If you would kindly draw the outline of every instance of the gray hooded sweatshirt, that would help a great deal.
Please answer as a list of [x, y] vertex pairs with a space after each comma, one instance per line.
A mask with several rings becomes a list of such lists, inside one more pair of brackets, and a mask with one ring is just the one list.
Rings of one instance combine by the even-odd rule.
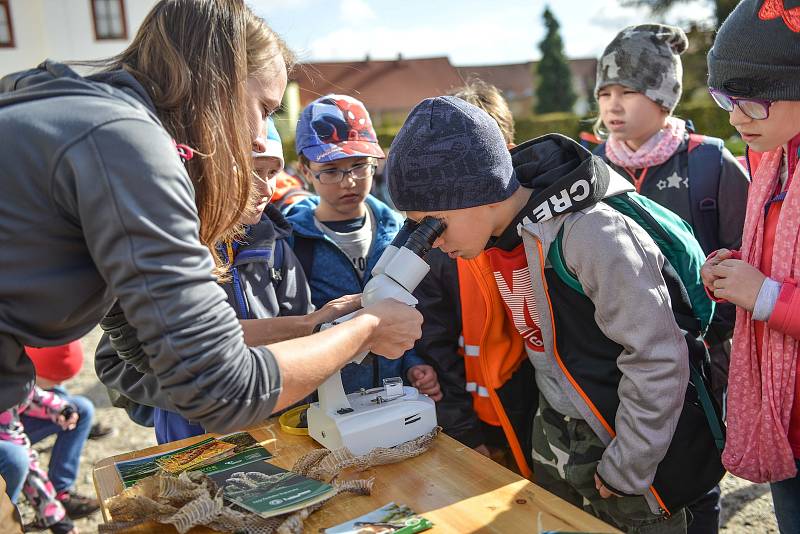
[[52, 346], [80, 338], [95, 326], [117, 298], [127, 320], [136, 329], [161, 390], [178, 412], [214, 432], [240, 428], [269, 417], [281, 388], [279, 370], [273, 355], [265, 348], [247, 348], [235, 313], [212, 275], [213, 260], [199, 239], [199, 224], [192, 183], [170, 137], [156, 118], [153, 104], [141, 85], [125, 71], [102, 74], [87, 80], [63, 65], [47, 61], [36, 69], [7, 76], [0, 83], [0, 247], [0, 411], [23, 401], [33, 381], [33, 367], [21, 345]]

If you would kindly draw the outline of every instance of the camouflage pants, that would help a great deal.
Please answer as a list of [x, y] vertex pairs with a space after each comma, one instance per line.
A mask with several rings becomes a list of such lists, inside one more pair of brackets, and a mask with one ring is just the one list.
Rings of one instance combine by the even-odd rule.
[[533, 422], [533, 470], [535, 483], [554, 494], [628, 533], [643, 534], [686, 534], [686, 515], [683, 509], [667, 517], [653, 514], [643, 496], [601, 498], [595, 486], [594, 476], [605, 446], [586, 422], [565, 416], [554, 410], [540, 394], [539, 406]]

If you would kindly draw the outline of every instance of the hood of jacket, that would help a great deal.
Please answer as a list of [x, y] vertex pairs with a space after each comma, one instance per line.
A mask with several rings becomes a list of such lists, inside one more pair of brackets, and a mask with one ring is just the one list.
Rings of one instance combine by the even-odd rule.
[[120, 99], [145, 112], [160, 125], [154, 103], [142, 85], [128, 72], [121, 70], [97, 73], [88, 77], [82, 77], [67, 65], [50, 60], [46, 60], [35, 68], [10, 74], [0, 79], [0, 108], [22, 102], [58, 96], [94, 96]]
[[[596, 156], [573, 140], [560, 134], [548, 134], [519, 145], [511, 150], [512, 160], [517, 177], [522, 186], [532, 190], [531, 198], [502, 235], [489, 244], [509, 251], [521, 242], [521, 228], [535, 224], [540, 227], [538, 233], [543, 239], [543, 243], [547, 248], [563, 222], [563, 218], [553, 219], [557, 216], [575, 212], [592, 207], [604, 198], [635, 190], [631, 184], [607, 165], [600, 157]], [[553, 224], [540, 224], [554, 220]]]
[[271, 251], [275, 249], [278, 240], [289, 238], [292, 232], [292, 226], [274, 205], [268, 204], [258, 224], [247, 226], [245, 236], [234, 261], [234, 266], [240, 266], [248, 263], [267, 262], [272, 265], [274, 255]]
[[[287, 219], [297, 234], [308, 238], [329, 239], [317, 226], [315, 222], [314, 213], [319, 204], [319, 197], [314, 195], [297, 202], [288, 207], [285, 213]], [[385, 239], [391, 240], [400, 228], [399, 217], [391, 208], [373, 196], [368, 194], [365, 201], [375, 218], [376, 227], [376, 240], [381, 241]]]

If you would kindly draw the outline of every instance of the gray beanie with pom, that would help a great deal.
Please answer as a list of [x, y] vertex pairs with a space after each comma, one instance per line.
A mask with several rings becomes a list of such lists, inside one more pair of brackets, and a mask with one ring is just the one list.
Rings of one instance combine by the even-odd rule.
[[673, 111], [681, 97], [683, 72], [680, 56], [688, 46], [688, 40], [683, 30], [674, 26], [658, 24], [645, 24], [624, 28], [606, 48], [598, 62], [595, 95], [605, 86], [618, 84], [634, 89], [669, 111]]

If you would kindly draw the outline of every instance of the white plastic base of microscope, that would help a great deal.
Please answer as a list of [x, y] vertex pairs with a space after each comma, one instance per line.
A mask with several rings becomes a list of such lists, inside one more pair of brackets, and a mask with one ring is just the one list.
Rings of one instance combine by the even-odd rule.
[[307, 412], [309, 435], [326, 448], [330, 450], [346, 447], [355, 455], [362, 455], [377, 447], [391, 447], [412, 440], [429, 432], [435, 428], [437, 423], [434, 401], [428, 397], [419, 393], [416, 388], [404, 386], [404, 395], [381, 403], [375, 402], [376, 397], [385, 395], [384, 388], [376, 388], [363, 394], [359, 392], [348, 394], [347, 398], [354, 411], [347, 413], [327, 413], [316, 403], [311, 404]]

